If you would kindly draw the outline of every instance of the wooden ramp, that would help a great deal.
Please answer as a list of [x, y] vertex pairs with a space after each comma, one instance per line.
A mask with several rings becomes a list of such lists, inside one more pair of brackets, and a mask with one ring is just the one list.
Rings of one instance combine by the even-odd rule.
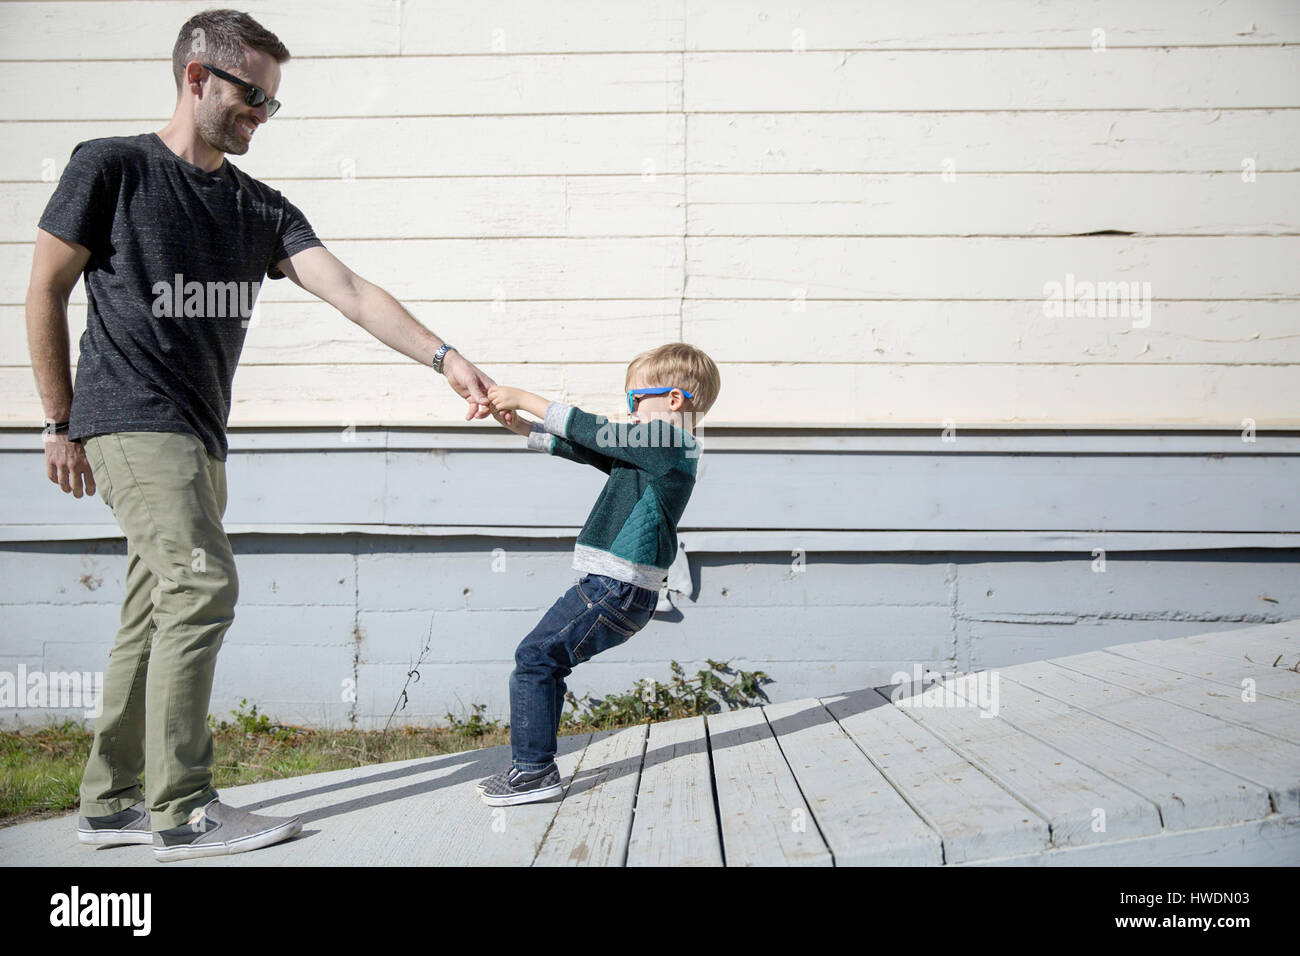
[[[560, 801], [493, 810], [476, 799], [475, 782], [509, 764], [507, 747], [238, 787], [222, 793], [225, 802], [260, 812], [302, 815], [305, 831], [292, 842], [253, 853], [176, 865], [948, 865], [1300, 865], [1300, 620], [1187, 638], [1120, 645], [1100, 651], [969, 675], [905, 694], [887, 687], [564, 739], [558, 760], [569, 786]], [[72, 816], [0, 830], [0, 861], [11, 864], [155, 865], [148, 847], [89, 849], [75, 844]]]

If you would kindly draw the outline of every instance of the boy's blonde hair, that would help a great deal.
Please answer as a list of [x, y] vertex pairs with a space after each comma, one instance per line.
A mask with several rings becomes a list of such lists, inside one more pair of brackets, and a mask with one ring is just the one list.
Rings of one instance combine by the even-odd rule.
[[683, 410], [702, 416], [711, 408], [720, 391], [720, 372], [714, 361], [700, 349], [685, 343], [669, 343], [637, 355], [628, 366], [625, 385], [630, 390], [634, 382], [643, 383], [645, 387], [672, 386], [691, 393], [693, 398], [685, 400]]

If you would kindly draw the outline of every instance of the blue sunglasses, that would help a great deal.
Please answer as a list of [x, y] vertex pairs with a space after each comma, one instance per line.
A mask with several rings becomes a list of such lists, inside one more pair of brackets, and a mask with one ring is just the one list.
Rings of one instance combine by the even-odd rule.
[[[649, 388], [640, 388], [627, 391], [628, 400], [629, 414], [635, 414], [635, 409], [636, 397], [644, 395], [659, 395], [669, 393], [677, 387], [653, 387]], [[683, 396], [688, 399], [693, 399], [693, 394], [684, 390], [676, 389], [682, 392]]]

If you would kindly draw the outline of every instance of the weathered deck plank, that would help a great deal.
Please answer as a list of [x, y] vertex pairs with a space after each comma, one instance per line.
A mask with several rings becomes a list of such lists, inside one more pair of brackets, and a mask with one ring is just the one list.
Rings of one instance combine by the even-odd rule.
[[728, 865], [831, 865], [832, 857], [816, 826], [795, 779], [760, 708], [755, 707], [707, 717], [714, 768], [724, 856]]
[[1230, 685], [1240, 690], [1245, 679], [1250, 678], [1257, 693], [1300, 705], [1300, 673], [1288, 666], [1273, 666], [1271, 657], [1269, 661], [1253, 660], [1244, 653], [1234, 654], [1160, 641], [1121, 645], [1105, 648], [1109, 653]]
[[1259, 733], [1300, 744], [1300, 714], [1293, 703], [1261, 695], [1246, 700], [1243, 688], [1105, 652], [1097, 651], [1062, 659], [1058, 665], [1098, 678], [1140, 694], [1172, 703], [1189, 711], [1199, 712]]
[[1048, 822], [986, 776], [967, 759], [872, 690], [825, 699], [828, 710], [938, 837], [943, 855], [926, 863], [950, 863], [998, 856], [1041, 851], [1050, 845]]
[[817, 699], [764, 706], [768, 721], [837, 865], [933, 865], [942, 863], [942, 850], [938, 834], [913, 810]]
[[1258, 654], [1262, 660], [1267, 654], [1270, 661], [1279, 654], [1295, 653], [1300, 652], [1300, 618], [1298, 620], [1269, 625], [1195, 635], [1184, 638], [1170, 639], [1170, 642], [1184, 643], [1192, 647], [1201, 647], [1227, 650], [1234, 653], [1249, 653], [1253, 657]]
[[1264, 819], [1227, 826], [1184, 831], [1164, 831], [1158, 836], [1067, 848], [1054, 848], [1034, 854], [979, 861], [961, 865], [1054, 867], [1058, 866], [1119, 867], [1185, 866], [1212, 867], [1275, 867], [1300, 865], [1300, 818], [1284, 818], [1275, 814]]
[[1084, 763], [1026, 734], [1003, 719], [981, 717], [980, 707], [931, 706], [927, 701], [943, 700], [943, 687], [937, 686], [913, 697], [899, 700], [900, 709], [1045, 818], [1051, 827], [1051, 843], [1056, 846], [1071, 846], [1160, 833], [1160, 816], [1153, 802]]
[[1008, 678], [1184, 752], [1250, 782], [1268, 788], [1276, 809], [1289, 815], [1300, 813], [1300, 747], [1150, 695], [1143, 695], [1052, 661], [1018, 665]]
[[646, 737], [645, 724], [625, 729], [594, 734], [586, 748], [576, 774], [571, 781], [533, 865], [544, 866], [567, 865], [601, 866], [624, 865]]
[[627, 857], [627, 866], [721, 866], [723, 861], [713, 794], [712, 774], [703, 716], [650, 724]]
[[[1137, 792], [1159, 807], [1164, 828], [1182, 830], [1227, 825], [1268, 816], [1272, 809], [1267, 790], [1187, 754], [1008, 679], [999, 683], [997, 717]], [[963, 693], [963, 681], [954, 681], [958, 693]]]
[[[562, 804], [555, 801], [509, 807], [490, 807], [482, 803], [475, 787], [481, 776], [444, 791], [437, 799], [412, 808], [421, 820], [419, 839], [423, 846], [418, 865], [497, 866], [528, 866], [535, 857], [546, 833]], [[578, 770], [591, 734], [560, 737], [556, 762], [567, 783]], [[395, 827], [397, 838], [412, 839], [409, 809], [400, 826]], [[510, 766], [509, 746], [503, 746], [500, 758], [491, 770], [497, 772]]]

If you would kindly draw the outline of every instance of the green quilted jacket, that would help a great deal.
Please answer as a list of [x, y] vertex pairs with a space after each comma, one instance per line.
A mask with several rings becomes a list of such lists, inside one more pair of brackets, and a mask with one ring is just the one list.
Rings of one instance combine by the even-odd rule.
[[600, 574], [653, 590], [661, 589], [678, 549], [676, 528], [694, 487], [701, 445], [690, 433], [660, 419], [636, 424], [611, 421], [573, 406], [551, 401], [542, 423], [533, 423], [527, 440], [530, 448], [596, 467], [610, 476], [576, 540], [573, 568], [586, 572]]

